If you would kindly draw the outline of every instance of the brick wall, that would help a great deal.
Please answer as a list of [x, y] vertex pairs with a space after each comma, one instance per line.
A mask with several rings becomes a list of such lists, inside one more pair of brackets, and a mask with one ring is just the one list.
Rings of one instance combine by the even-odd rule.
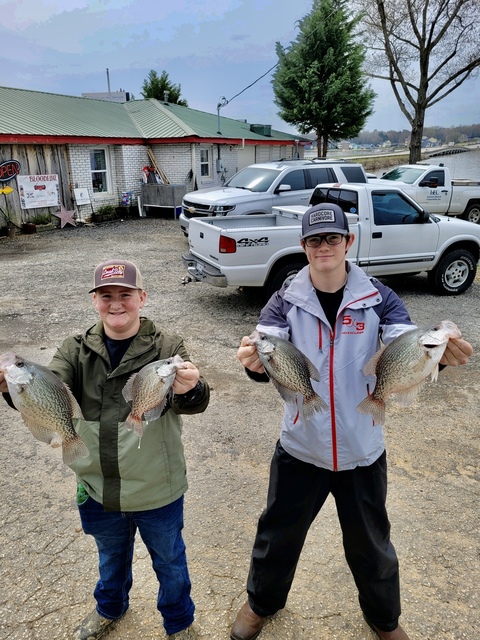
[[[120, 206], [123, 192], [132, 191], [133, 203], [140, 194], [143, 175], [143, 167], [151, 164], [146, 147], [142, 145], [100, 145], [94, 146], [75, 144], [68, 147], [71, 180], [74, 187], [88, 190], [92, 205], [76, 205], [80, 218], [85, 219], [91, 216], [92, 210], [96, 211], [104, 205]], [[187, 191], [214, 186], [221, 186], [239, 170], [239, 145], [217, 145], [181, 143], [168, 145], [160, 144], [151, 146], [157, 163], [171, 184], [186, 185]], [[92, 174], [90, 166], [90, 151], [95, 148], [105, 149], [109, 171], [109, 188], [107, 192], [93, 193]], [[256, 162], [278, 159], [292, 155], [292, 147], [256, 146]], [[201, 149], [207, 149], [209, 153], [208, 175], [201, 176]], [[196, 185], [192, 178], [192, 155], [195, 159]], [[223, 166], [216, 165], [219, 158]]]

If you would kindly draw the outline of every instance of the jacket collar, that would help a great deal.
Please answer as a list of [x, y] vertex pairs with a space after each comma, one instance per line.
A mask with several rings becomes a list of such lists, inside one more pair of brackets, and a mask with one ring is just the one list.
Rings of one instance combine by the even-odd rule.
[[[346, 307], [355, 308], [364, 308], [374, 306], [378, 304], [382, 301], [382, 296], [369, 277], [362, 269], [351, 263], [347, 259], [346, 268], [348, 276], [345, 287], [343, 300], [341, 306], [342, 309]], [[299, 272], [285, 291], [284, 296], [285, 300], [297, 306], [302, 308], [316, 316], [319, 316], [319, 302], [309, 274], [309, 266], [307, 265]]]

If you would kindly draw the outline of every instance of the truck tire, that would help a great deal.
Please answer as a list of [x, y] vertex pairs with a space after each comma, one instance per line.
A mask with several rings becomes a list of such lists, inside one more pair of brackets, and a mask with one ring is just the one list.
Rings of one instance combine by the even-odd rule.
[[265, 286], [265, 290], [268, 298], [281, 288], [284, 284], [288, 286], [293, 278], [306, 264], [306, 262], [294, 262], [296, 263], [291, 263], [281, 268], [273, 275], [269, 279]]
[[450, 252], [443, 257], [435, 268], [435, 269], [428, 273], [429, 284], [438, 295], [455, 295], [463, 293], [470, 287], [476, 276], [476, 261], [474, 257], [468, 250], [463, 249], [459, 249]]
[[464, 219], [473, 223], [480, 224], [480, 203], [473, 203], [467, 207], [465, 211], [461, 217]]

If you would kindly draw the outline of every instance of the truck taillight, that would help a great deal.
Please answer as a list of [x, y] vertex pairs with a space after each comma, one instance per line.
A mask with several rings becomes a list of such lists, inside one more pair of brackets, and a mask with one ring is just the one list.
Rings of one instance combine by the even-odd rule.
[[221, 235], [219, 242], [219, 253], [236, 253], [236, 241], [232, 238], [225, 236]]

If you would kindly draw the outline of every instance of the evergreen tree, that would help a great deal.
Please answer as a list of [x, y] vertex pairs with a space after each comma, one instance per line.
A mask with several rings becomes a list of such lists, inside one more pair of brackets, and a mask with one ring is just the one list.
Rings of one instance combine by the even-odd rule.
[[184, 106], [189, 106], [186, 100], [180, 98], [181, 92], [181, 85], [176, 85], [170, 82], [168, 73], [164, 70], [159, 77], [157, 72], [152, 69], [143, 83], [141, 94], [144, 99], [152, 98], [163, 101], [165, 97], [166, 92], [168, 92], [168, 97], [167, 102]]
[[349, 14], [347, 0], [314, 0], [312, 11], [299, 21], [299, 33], [295, 41], [285, 49], [277, 41], [276, 50], [279, 61], [272, 81], [275, 97], [275, 104], [280, 107], [279, 116], [286, 122], [295, 125], [302, 134], [316, 132], [319, 155], [326, 157], [329, 140], [337, 141], [354, 137], [360, 132], [372, 110], [375, 94], [366, 84], [362, 71], [364, 56], [364, 46], [354, 40], [354, 33], [360, 18]]

